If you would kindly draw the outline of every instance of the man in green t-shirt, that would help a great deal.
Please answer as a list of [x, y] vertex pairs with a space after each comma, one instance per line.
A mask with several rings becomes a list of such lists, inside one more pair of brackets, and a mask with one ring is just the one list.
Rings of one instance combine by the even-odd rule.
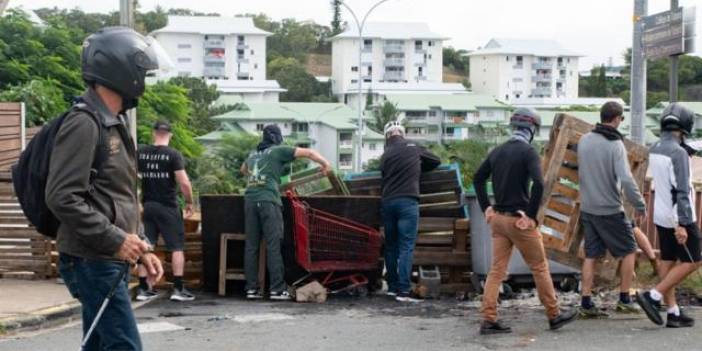
[[321, 171], [326, 174], [330, 166], [327, 160], [314, 150], [299, 147], [281, 146], [283, 140], [281, 131], [277, 125], [268, 125], [263, 130], [263, 138], [256, 151], [252, 152], [241, 168], [241, 172], [248, 177], [245, 195], [245, 225], [246, 239], [244, 263], [246, 282], [246, 295], [248, 299], [261, 299], [263, 295], [258, 286], [258, 256], [261, 238], [267, 241], [267, 265], [270, 276], [270, 299], [275, 300], [286, 300], [290, 299], [284, 280], [284, 268], [281, 251], [281, 244], [283, 237], [283, 221], [281, 195], [279, 191], [280, 179], [285, 174], [292, 161], [299, 158], [306, 158], [316, 162], [321, 166]]

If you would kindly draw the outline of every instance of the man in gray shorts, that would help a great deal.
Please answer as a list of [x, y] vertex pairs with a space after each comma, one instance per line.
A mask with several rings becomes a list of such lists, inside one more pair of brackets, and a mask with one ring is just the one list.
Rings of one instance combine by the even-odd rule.
[[608, 317], [606, 313], [600, 311], [593, 303], [591, 293], [594, 277], [595, 260], [603, 257], [608, 250], [613, 257], [621, 259], [620, 284], [620, 298], [616, 308], [617, 312], [630, 313], [637, 313], [641, 310], [631, 299], [629, 292], [634, 272], [636, 244], [630, 221], [624, 213], [622, 198], [622, 188], [628, 201], [636, 210], [638, 216], [645, 216], [646, 211], [645, 202], [631, 173], [623, 138], [617, 129], [624, 119], [622, 106], [615, 102], [607, 102], [602, 107], [600, 113], [601, 121], [593, 131], [583, 136], [578, 144], [578, 157], [579, 187], [581, 199], [581, 217], [585, 239], [585, 259], [582, 269], [582, 286], [581, 317], [588, 318]]

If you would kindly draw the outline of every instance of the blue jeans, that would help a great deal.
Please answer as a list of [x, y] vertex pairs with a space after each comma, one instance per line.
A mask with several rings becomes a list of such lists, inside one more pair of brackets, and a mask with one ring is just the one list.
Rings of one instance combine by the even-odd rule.
[[[72, 296], [80, 301], [82, 308], [83, 334], [86, 334], [106, 296], [118, 278], [125, 263], [81, 258], [61, 253], [59, 257], [59, 272]], [[128, 273], [120, 283], [85, 347], [85, 351], [141, 351], [142, 347], [128, 292]]]
[[409, 197], [401, 197], [388, 200], [383, 200], [382, 207], [382, 213], [384, 225], [385, 241], [385, 263], [387, 271], [387, 279], [389, 291], [400, 293], [409, 293], [411, 287], [410, 281], [412, 270], [412, 265], [413, 253], [418, 230], [418, 226], [419, 208], [417, 199]]

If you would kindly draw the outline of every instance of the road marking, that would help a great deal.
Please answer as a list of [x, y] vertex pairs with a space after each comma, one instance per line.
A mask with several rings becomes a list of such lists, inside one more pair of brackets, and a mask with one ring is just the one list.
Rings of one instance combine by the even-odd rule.
[[166, 322], [150, 322], [148, 323], [144, 323], [138, 324], [138, 329], [140, 334], [163, 332], [182, 330], [186, 329], [181, 326], [172, 323]]
[[291, 320], [295, 318], [290, 315], [278, 313], [271, 313], [269, 314], [255, 314], [235, 316], [233, 320], [239, 323], [253, 323], [269, 321], [274, 321]]

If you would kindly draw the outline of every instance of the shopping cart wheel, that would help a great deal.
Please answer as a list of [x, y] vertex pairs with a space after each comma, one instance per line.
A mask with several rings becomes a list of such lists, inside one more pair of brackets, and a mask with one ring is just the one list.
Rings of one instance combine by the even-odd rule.
[[561, 291], [566, 292], [575, 292], [578, 290], [579, 284], [579, 280], [577, 277], [573, 276], [567, 276], [569, 277], [565, 277], [560, 281], [559, 286]]
[[362, 285], [362, 286], [355, 287], [352, 291], [353, 291], [353, 295], [359, 297], [367, 297], [369, 293], [368, 288], [366, 285]]

